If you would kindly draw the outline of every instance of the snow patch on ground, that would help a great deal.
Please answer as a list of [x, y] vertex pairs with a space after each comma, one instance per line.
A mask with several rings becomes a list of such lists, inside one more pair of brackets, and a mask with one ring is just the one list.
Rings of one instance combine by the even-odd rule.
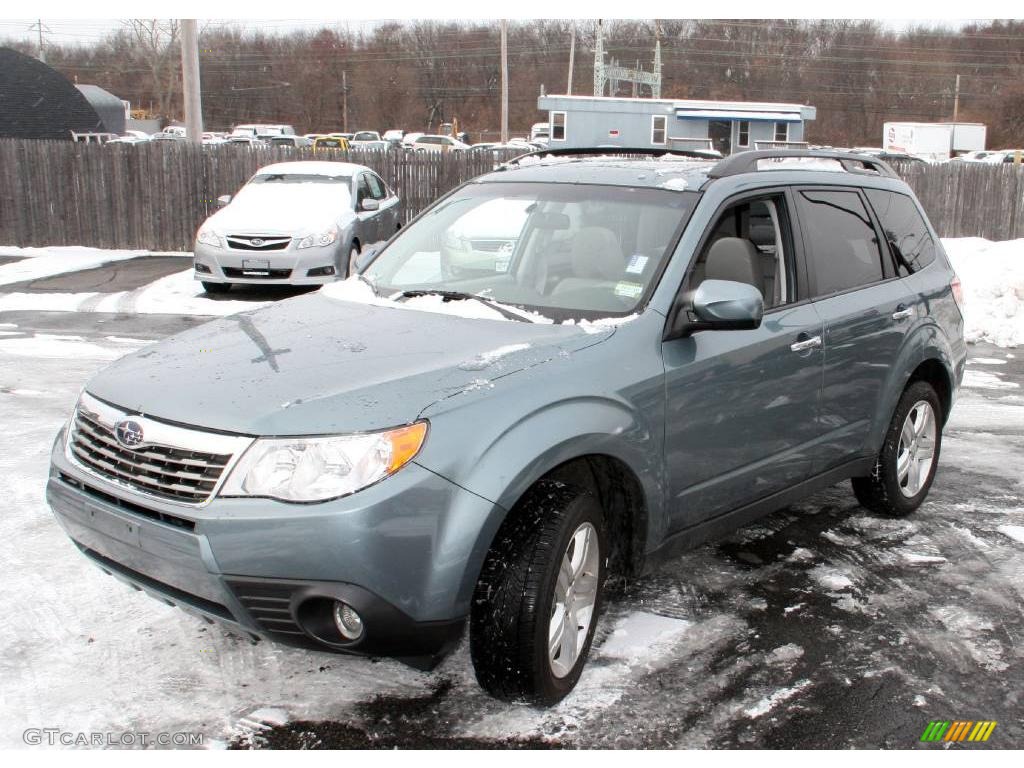
[[832, 591], [838, 591], [851, 588], [854, 582], [845, 574], [830, 566], [824, 565], [819, 565], [809, 571], [809, 575], [821, 586]]
[[811, 684], [810, 680], [804, 679], [790, 687], [781, 689], [770, 695], [762, 699], [752, 706], [744, 710], [744, 714], [750, 718], [757, 718], [766, 714], [782, 703], [788, 700], [796, 695]]
[[140, 342], [133, 348], [129, 348], [127, 344], [123, 344], [117, 348], [104, 347], [84, 340], [80, 337], [40, 334], [30, 337], [8, 338], [0, 338], [0, 352], [21, 357], [61, 359], [74, 358], [84, 358], [98, 360], [115, 360], [149, 342]]
[[967, 368], [965, 371], [962, 384], [963, 387], [985, 389], [1018, 389], [1020, 385], [1016, 382], [1003, 381], [997, 374], [986, 371], [975, 370]]
[[97, 267], [106, 263], [153, 255], [191, 257], [190, 253], [166, 252], [155, 252], [143, 250], [108, 250], [78, 246], [31, 248], [0, 246], [0, 256], [24, 257], [21, 260], [0, 266], [0, 285], [4, 285]]
[[1002, 347], [1013, 347], [1024, 344], [1024, 239], [996, 242], [980, 238], [948, 238], [941, 241], [962, 283], [965, 299], [963, 311], [965, 318], [965, 338], [970, 342], [987, 341]]
[[1024, 544], [1024, 526], [1010, 525], [1002, 525], [997, 528], [997, 531], [1019, 543]]

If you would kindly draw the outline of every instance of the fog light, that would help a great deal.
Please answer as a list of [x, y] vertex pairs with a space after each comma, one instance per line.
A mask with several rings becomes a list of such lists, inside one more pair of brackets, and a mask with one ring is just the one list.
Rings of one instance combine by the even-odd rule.
[[210, 274], [211, 272], [210, 268], [206, 265], [198, 262], [196, 262], [194, 266], [196, 272], [201, 273]]
[[323, 276], [327, 276], [335, 274], [335, 270], [334, 266], [324, 266], [320, 267], [309, 269], [306, 275], [310, 277]]
[[363, 633], [363, 623], [361, 618], [357, 612], [349, 605], [340, 601], [335, 601], [334, 608], [334, 619], [337, 629], [345, 640], [352, 641], [359, 639]]

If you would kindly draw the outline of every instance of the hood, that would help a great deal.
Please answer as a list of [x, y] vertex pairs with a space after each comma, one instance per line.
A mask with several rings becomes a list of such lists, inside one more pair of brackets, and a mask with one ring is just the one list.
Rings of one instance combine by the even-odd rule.
[[348, 189], [339, 185], [311, 184], [282, 185], [264, 184], [249, 184], [240, 191], [230, 204], [208, 218], [204, 226], [211, 227], [220, 234], [255, 232], [264, 233], [308, 234], [322, 231], [339, 222], [355, 217]]
[[190, 330], [122, 358], [94, 377], [86, 389], [93, 395], [132, 412], [209, 429], [252, 435], [296, 435], [329, 434], [380, 429], [413, 422], [433, 402], [483, 388], [498, 387], [502, 377], [604, 341], [614, 330], [593, 331], [571, 326], [470, 318], [409, 309], [339, 301], [317, 293], [284, 301], [260, 310], [233, 315]]

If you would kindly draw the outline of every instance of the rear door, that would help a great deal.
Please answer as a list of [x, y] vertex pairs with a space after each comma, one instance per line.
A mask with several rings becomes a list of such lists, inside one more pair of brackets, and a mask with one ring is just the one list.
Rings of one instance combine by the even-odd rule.
[[812, 467], [815, 440], [820, 436], [819, 399], [822, 376], [822, 324], [812, 303], [804, 297], [806, 278], [796, 246], [800, 243], [790, 214], [792, 197], [783, 189], [735, 198], [722, 208], [707, 233], [682, 290], [694, 289], [707, 275], [707, 257], [714, 242], [722, 238], [737, 238], [753, 244], [762, 258], [758, 287], [765, 299], [765, 314], [760, 327], [754, 330], [701, 332], [662, 344], [666, 375], [666, 457], [671, 531], [681, 530], [795, 485], [808, 477]]
[[891, 369], [911, 323], [914, 301], [907, 286], [896, 274], [876, 222], [861, 191], [851, 187], [801, 187], [795, 192], [814, 305], [824, 324], [824, 368], [821, 409], [824, 438], [816, 453], [815, 474], [869, 454], [869, 434]]

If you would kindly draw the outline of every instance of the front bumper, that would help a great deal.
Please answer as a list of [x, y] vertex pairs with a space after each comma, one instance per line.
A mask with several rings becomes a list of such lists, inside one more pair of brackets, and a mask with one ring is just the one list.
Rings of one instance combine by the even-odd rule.
[[[46, 497], [57, 519], [79, 549], [106, 572], [155, 597], [243, 635], [308, 648], [356, 654], [393, 656], [428, 668], [456, 643], [463, 626], [481, 560], [479, 531], [495, 510], [493, 505], [413, 463], [389, 479], [346, 498], [320, 504], [292, 505], [265, 499], [216, 499], [200, 507], [150, 499], [98, 478], [65, 457], [61, 435], [54, 447]], [[331, 613], [335, 599], [355, 607], [363, 619], [365, 632], [357, 642], [347, 644], [332, 630]]]
[[[194, 277], [205, 282], [258, 285], [322, 285], [347, 276], [347, 246], [340, 237], [336, 242], [326, 247], [315, 246], [298, 250], [293, 243], [285, 250], [260, 252], [220, 248], [196, 242], [194, 248]], [[329, 267], [334, 270], [329, 274], [315, 274]]]

